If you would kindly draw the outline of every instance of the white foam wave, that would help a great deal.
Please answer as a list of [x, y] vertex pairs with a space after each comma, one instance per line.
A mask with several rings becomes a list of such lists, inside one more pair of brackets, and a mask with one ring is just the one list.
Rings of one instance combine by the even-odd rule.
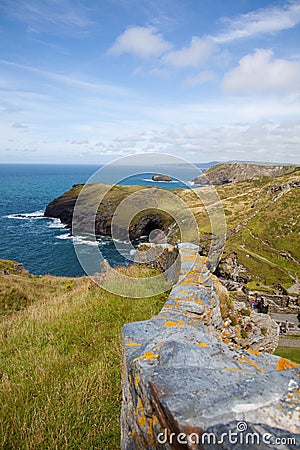
[[117, 243], [124, 244], [130, 244], [130, 241], [126, 240], [122, 240], [114, 238], [113, 237], [113, 241]]
[[10, 214], [6, 216], [4, 216], [5, 218], [22, 220], [31, 219], [45, 219], [44, 212], [45, 211], [37, 211], [30, 213], [26, 213]]
[[95, 240], [93, 240], [85, 236], [74, 236], [70, 234], [62, 234], [55, 237], [58, 239], [64, 240], [69, 239], [70, 239], [74, 242], [73, 243], [81, 245], [82, 244], [92, 246], [98, 246], [100, 242]]
[[63, 224], [60, 220], [61, 219], [55, 218], [50, 218], [51, 222], [52, 221], [48, 226], [48, 228], [56, 228], [60, 229], [62, 228], [66, 228], [66, 225]]

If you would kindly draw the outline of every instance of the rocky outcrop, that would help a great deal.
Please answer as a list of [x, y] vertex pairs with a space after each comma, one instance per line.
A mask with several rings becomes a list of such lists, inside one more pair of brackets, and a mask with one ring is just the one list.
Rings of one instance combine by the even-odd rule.
[[172, 180], [172, 178], [170, 176], [162, 174], [156, 174], [152, 176], [152, 180], [158, 182], [171, 182]]
[[224, 342], [237, 349], [243, 348], [263, 352], [273, 353], [279, 344], [279, 328], [276, 322], [267, 314], [259, 313], [251, 309], [247, 309], [246, 302], [232, 301], [233, 309], [224, 321], [221, 333], [221, 336]]
[[232, 253], [222, 258], [216, 270], [216, 275], [221, 278], [222, 281], [228, 290], [237, 290], [242, 288], [244, 284], [247, 284], [251, 278], [247, 272], [247, 269], [243, 265], [239, 263], [238, 258], [236, 253]]
[[178, 247], [169, 244], [157, 245], [149, 243], [150, 244], [142, 244], [138, 247], [134, 257], [134, 264], [146, 265], [151, 268], [156, 269], [163, 273], [167, 281], [174, 285], [178, 281], [180, 273], [181, 265], [180, 256], [179, 252]]
[[283, 183], [276, 183], [272, 186], [271, 187], [269, 191], [269, 194], [273, 196], [273, 201], [276, 201], [284, 195], [291, 191], [292, 190], [300, 187], [300, 178], [296, 178]]
[[279, 177], [300, 169], [296, 166], [274, 165], [271, 166], [265, 165], [242, 163], [227, 163], [225, 164], [219, 164], [211, 168], [207, 171], [192, 180], [194, 184], [201, 185], [213, 184], [214, 185], [221, 185], [229, 183], [250, 180], [256, 177], [267, 177], [271, 178], [275, 177]]
[[299, 442], [299, 368], [296, 364], [284, 359], [254, 350], [244, 350], [232, 349], [218, 338], [216, 330], [223, 330], [218, 301], [211, 279], [205, 275], [205, 258], [198, 256], [198, 249], [188, 245], [181, 249], [182, 271], [187, 274], [172, 290], [168, 300], [160, 314], [147, 321], [127, 324], [123, 327], [122, 411], [121, 415], [122, 433], [121, 449], [125, 450], [154, 449], [231, 449], [235, 448], [230, 436], [234, 434], [239, 449], [258, 448], [282, 449], [276, 438], [293, 438], [294, 442], [284, 448], [296, 448]]

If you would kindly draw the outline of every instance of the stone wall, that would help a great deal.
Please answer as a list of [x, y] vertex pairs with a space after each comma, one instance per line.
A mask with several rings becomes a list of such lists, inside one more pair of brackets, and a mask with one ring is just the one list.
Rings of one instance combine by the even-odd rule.
[[[199, 256], [197, 246], [185, 245], [180, 248], [183, 273], [189, 272], [172, 290], [168, 300], [159, 315], [142, 322], [126, 324], [123, 329], [123, 340], [122, 411], [121, 415], [122, 435], [121, 448], [125, 450], [184, 449], [278, 449], [299, 448], [300, 443], [299, 426], [299, 383], [300, 369], [295, 363], [269, 354], [251, 350], [234, 350], [222, 342], [215, 331], [223, 327], [219, 306], [211, 278], [205, 272], [205, 259]], [[276, 439], [295, 439], [296, 444], [277, 445]]]
[[[266, 293], [257, 292], [253, 292], [250, 297], [254, 298], [256, 297], [259, 299], [263, 298], [264, 304], [268, 306], [268, 313], [277, 313], [294, 314], [298, 312], [300, 304], [299, 298], [293, 296], [285, 295], [273, 295]], [[294, 303], [298, 300], [299, 306]]]

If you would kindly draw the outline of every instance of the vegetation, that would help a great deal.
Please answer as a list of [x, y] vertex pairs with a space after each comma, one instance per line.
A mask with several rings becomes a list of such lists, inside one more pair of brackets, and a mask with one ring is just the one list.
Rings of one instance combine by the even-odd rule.
[[275, 350], [274, 354], [293, 361], [299, 364], [300, 364], [300, 348], [290, 347], [280, 346]]
[[[88, 185], [82, 190], [82, 185], [76, 185], [51, 204], [55, 207], [60, 201], [62, 209], [71, 200], [75, 201], [80, 191], [83, 197], [85, 206], [98, 208], [98, 216], [102, 218], [106, 217], [108, 226], [115, 208], [126, 198], [131, 199], [118, 217], [118, 225], [127, 229], [129, 222], [136, 235], [145, 228], [137, 226], [145, 211], [154, 217], [158, 215], [165, 230], [170, 227], [169, 239], [195, 242], [199, 240], [206, 253], [210, 246], [211, 234], [218, 229], [215, 217], [211, 224], [210, 216], [218, 210], [226, 221], [227, 238], [224, 253], [224, 257], [235, 252], [239, 262], [245, 269], [245, 277], [249, 279], [248, 288], [263, 290], [272, 293], [277, 290], [279, 283], [286, 291], [294, 285], [296, 279], [300, 277], [299, 269], [300, 251], [298, 244], [300, 224], [300, 206], [298, 193], [300, 184], [299, 167], [288, 166], [274, 167], [246, 165], [247, 178], [242, 181], [219, 185], [212, 189], [208, 187], [202, 187], [191, 190], [179, 189], [171, 193], [166, 190], [142, 186], [111, 186], [99, 183]], [[243, 172], [240, 164], [229, 165], [223, 164], [210, 169], [207, 173], [226, 173], [233, 169], [237, 179], [242, 178]], [[104, 195], [102, 204], [98, 207], [99, 196]], [[219, 196], [212, 193], [214, 188]], [[264, 175], [266, 169], [269, 176]]]
[[[276, 178], [260, 177], [250, 180], [231, 183], [215, 187], [222, 203], [226, 220], [227, 237], [223, 257], [232, 253], [236, 253], [239, 263], [245, 267], [245, 277], [249, 275], [250, 281], [246, 286], [250, 289], [262, 290], [273, 293], [277, 288], [279, 283], [286, 290], [290, 288], [300, 276], [299, 268], [300, 250], [298, 243], [300, 226], [300, 213], [299, 190], [300, 180], [299, 173], [293, 169], [286, 169], [286, 174]], [[202, 241], [205, 235], [211, 234], [211, 229], [208, 214], [203, 204], [185, 190], [179, 194], [186, 201], [196, 217]], [[194, 190], [203, 192], [207, 188], [202, 187]]]
[[[121, 327], [126, 322], [144, 320], [159, 312], [165, 300], [165, 295], [135, 300], [119, 297], [103, 290], [87, 278], [72, 279], [51, 277], [35, 277], [28, 274], [0, 275], [1, 298], [10, 301], [2, 300], [0, 326], [0, 449], [98, 449], [119, 448], [119, 419], [121, 399]], [[153, 270], [132, 266], [122, 271], [130, 270], [130, 276], [142, 277], [156, 274]]]
[[[14, 262], [0, 261], [0, 270], [10, 268], [10, 275], [0, 275], [0, 448], [28, 450], [61, 449], [119, 449], [119, 418], [121, 399], [121, 327], [126, 322], [144, 320], [158, 313], [166, 299], [167, 293], [150, 297], [151, 287], [147, 284], [139, 283], [128, 285], [121, 275], [140, 278], [159, 274], [151, 269], [134, 266], [120, 268], [116, 274], [107, 276], [105, 283], [108, 290], [104, 290], [87, 278], [38, 277], [16, 271]], [[279, 284], [287, 290], [299, 276], [300, 249], [298, 245], [300, 207], [296, 187], [300, 180], [296, 173], [287, 173], [275, 179], [264, 177], [218, 186], [217, 190], [225, 212], [227, 227], [227, 238], [224, 255], [235, 253], [250, 279], [248, 288], [274, 292]], [[173, 227], [173, 239], [180, 237], [182, 241], [194, 241], [196, 228], [187, 213], [191, 210], [196, 220], [202, 241], [209, 243], [212, 228], [207, 211], [216, 209], [215, 199], [211, 197], [209, 209], [205, 207], [195, 191], [181, 189], [175, 193], [187, 206], [178, 208], [168, 192], [159, 190], [156, 198], [150, 188], [116, 186], [105, 195], [111, 209], [129, 194], [134, 195], [138, 204], [144, 205], [147, 198], [151, 199], [152, 213], [160, 208], [164, 224], [172, 224], [170, 217], [174, 217], [179, 224], [186, 224], [181, 236], [177, 227]], [[240, 326], [243, 316], [249, 316], [250, 310], [244, 309], [238, 314], [233, 307], [234, 296], [230, 296], [218, 280], [214, 279], [223, 318], [230, 317], [232, 326]], [[282, 346], [276, 349], [276, 354], [300, 363], [300, 349]], [[97, 203], [99, 185], [90, 185], [86, 202], [92, 205]], [[63, 196], [71, 204], [82, 189], [82, 185], [76, 185]], [[120, 297], [108, 291], [115, 285], [124, 289], [127, 297]], [[247, 339], [247, 330], [241, 327], [241, 338]], [[125, 223], [131, 216], [130, 208], [123, 218]], [[201, 187], [201, 198], [209, 191]], [[97, 213], [104, 214], [106, 209], [100, 206]], [[102, 185], [104, 195], [108, 185]], [[162, 282], [161, 291], [168, 287]], [[133, 300], [136, 294], [144, 297]], [[267, 330], [261, 329], [263, 335]]]

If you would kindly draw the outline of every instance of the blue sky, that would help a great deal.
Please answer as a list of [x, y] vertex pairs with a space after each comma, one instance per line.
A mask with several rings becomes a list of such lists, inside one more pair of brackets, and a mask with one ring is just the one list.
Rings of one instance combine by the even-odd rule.
[[0, 162], [104, 163], [119, 157], [142, 152], [165, 152], [185, 158], [192, 162], [239, 160], [286, 162], [300, 162], [300, 1], [233, 0], [0, 0]]

